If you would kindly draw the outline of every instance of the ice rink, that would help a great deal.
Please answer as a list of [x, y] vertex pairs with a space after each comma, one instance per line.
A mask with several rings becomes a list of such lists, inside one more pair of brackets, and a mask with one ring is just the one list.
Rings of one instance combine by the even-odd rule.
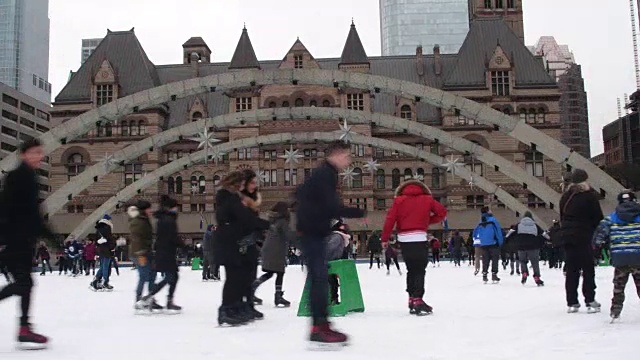
[[[279, 359], [369, 359], [492, 359], [545, 359], [634, 359], [640, 357], [637, 342], [640, 338], [640, 302], [631, 282], [627, 287], [627, 299], [620, 323], [609, 324], [609, 309], [612, 292], [612, 268], [597, 268], [597, 299], [604, 306], [601, 314], [586, 314], [584, 303], [579, 314], [567, 314], [564, 297], [564, 280], [561, 270], [542, 269], [546, 287], [537, 288], [531, 281], [523, 288], [518, 277], [501, 270], [502, 283], [495, 285], [482, 283], [480, 275], [474, 277], [472, 267], [455, 268], [447, 261], [439, 267], [428, 268], [426, 301], [434, 307], [434, 315], [422, 317], [409, 316], [403, 276], [394, 271], [387, 277], [386, 270], [368, 269], [368, 265], [358, 265], [366, 312], [334, 319], [335, 326], [351, 336], [351, 345], [340, 352], [311, 352], [306, 349], [309, 319], [295, 317], [305, 276], [299, 266], [288, 266], [284, 285], [286, 298], [293, 302], [289, 309], [273, 308], [273, 279], [263, 285], [257, 293], [266, 301], [259, 309], [265, 313], [265, 320], [235, 328], [222, 328], [217, 326], [217, 309], [220, 303], [222, 282], [201, 282], [201, 273], [182, 267], [175, 302], [185, 308], [181, 315], [134, 316], [133, 312], [134, 290], [138, 273], [127, 268], [112, 279], [113, 293], [93, 293], [88, 288], [90, 277], [73, 278], [59, 275], [34, 276], [37, 283], [31, 315], [36, 330], [52, 338], [49, 350], [34, 352], [15, 351], [17, 297], [0, 303], [0, 360], [27, 359], [103, 360], [124, 359], [247, 359], [256, 360]], [[162, 306], [166, 301], [166, 290], [155, 297]]]

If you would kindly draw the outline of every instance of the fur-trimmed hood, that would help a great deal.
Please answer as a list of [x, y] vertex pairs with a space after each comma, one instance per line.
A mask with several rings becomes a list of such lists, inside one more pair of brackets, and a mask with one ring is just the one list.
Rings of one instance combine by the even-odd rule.
[[260, 192], [256, 192], [256, 198], [255, 200], [252, 198], [244, 194], [242, 200], [245, 205], [251, 209], [257, 212], [259, 212], [262, 201], [261, 193]]
[[427, 195], [432, 195], [431, 191], [428, 186], [421, 181], [413, 179], [402, 182], [398, 187], [395, 192], [396, 197], [401, 195], [410, 196], [414, 196], [426, 194]]
[[113, 222], [112, 224], [111, 220], [105, 219], [100, 219], [96, 224], [97, 227], [100, 224], [104, 224], [108, 225], [112, 230], [113, 228]]

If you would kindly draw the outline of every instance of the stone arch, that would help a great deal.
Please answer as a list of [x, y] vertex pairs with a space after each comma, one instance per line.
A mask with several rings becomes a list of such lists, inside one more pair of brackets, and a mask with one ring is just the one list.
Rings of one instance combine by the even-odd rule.
[[[87, 234], [103, 214], [111, 212], [120, 203], [125, 203], [130, 199], [138, 194], [138, 191], [157, 184], [157, 180], [161, 177], [176, 173], [188, 166], [203, 161], [208, 153], [206, 150], [201, 150], [165, 165], [148, 174], [143, 178], [134, 182], [103, 203], [100, 207], [84, 219], [81, 223], [70, 235], [78, 238]], [[281, 133], [240, 139], [214, 146], [214, 151], [228, 152], [235, 148], [255, 147], [260, 145], [277, 144], [289, 142], [312, 143], [319, 141], [327, 142], [332, 141], [339, 137], [339, 133], [333, 132], [303, 132], [299, 133]], [[379, 138], [354, 134], [351, 143], [360, 144], [367, 144], [404, 153], [423, 160], [435, 165], [441, 165], [446, 160], [440, 156], [408, 145]], [[496, 197], [508, 208], [522, 214], [530, 209], [500, 187], [480, 176], [475, 175], [464, 168], [460, 168], [455, 174], [465, 180], [470, 181], [472, 175], [475, 185], [490, 195]], [[534, 219], [542, 228], [547, 228], [548, 224], [534, 213]]]
[[83, 158], [83, 163], [89, 165], [87, 164], [91, 164], [91, 158], [89, 153], [84, 147], [80, 146], [71, 146], [62, 153], [59, 163], [62, 164], [66, 164], [69, 157], [74, 154], [76, 153], [80, 154]]
[[[529, 190], [550, 204], [558, 212], [560, 195], [548, 185], [539, 179], [529, 176], [523, 168], [484, 147], [435, 127], [385, 114], [375, 113], [369, 113], [341, 108], [320, 108], [292, 108], [264, 109], [253, 111], [227, 114], [208, 119], [202, 119], [196, 122], [189, 122], [178, 127], [172, 128], [128, 146], [112, 154], [117, 161], [124, 161], [147, 153], [149, 148], [155, 148], [164, 146], [178, 140], [181, 136], [185, 138], [196, 134], [204, 127], [221, 127], [237, 125], [243, 122], [249, 123], [280, 118], [286, 119], [312, 117], [318, 119], [345, 119], [351, 123], [371, 123], [379, 126], [409, 133], [431, 140], [438, 139], [438, 143], [462, 153], [469, 153], [477, 160], [493, 167], [519, 183], [526, 183]], [[99, 179], [108, 172], [105, 168], [105, 163], [88, 168], [84, 173], [70, 181], [49, 196], [44, 205], [45, 213], [52, 214], [61, 209], [66, 203], [69, 196], [73, 197], [93, 183], [95, 178]], [[118, 167], [116, 163], [108, 170], [110, 171]], [[391, 172], [392, 185], [394, 178]]]

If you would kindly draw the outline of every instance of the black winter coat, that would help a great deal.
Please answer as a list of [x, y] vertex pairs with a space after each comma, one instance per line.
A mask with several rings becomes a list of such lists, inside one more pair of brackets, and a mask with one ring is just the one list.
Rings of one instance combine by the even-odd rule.
[[213, 245], [214, 259], [214, 263], [226, 266], [240, 266], [245, 262], [244, 255], [240, 254], [239, 245], [240, 240], [246, 236], [258, 230], [267, 230], [271, 224], [268, 221], [260, 218], [250, 209], [242, 204], [239, 194], [225, 189], [220, 189], [216, 194], [216, 203], [217, 207], [216, 216], [216, 221], [218, 226], [214, 234]]
[[595, 230], [603, 218], [603, 214], [600, 205], [597, 193], [593, 190], [585, 187], [581, 184], [572, 185], [572, 187], [561, 196], [560, 204], [561, 230], [560, 228], [561, 243], [566, 246], [591, 246], [592, 238]]
[[[96, 238], [97, 247], [97, 253], [99, 257], [112, 257], [112, 250], [114, 250], [116, 246], [115, 242], [113, 238], [111, 226], [105, 223], [98, 221], [95, 226], [97, 239]], [[100, 238], [104, 238], [108, 241], [102, 244], [98, 244], [97, 242]]]
[[35, 171], [23, 162], [15, 169], [9, 172], [4, 180], [4, 187], [0, 200], [0, 244], [6, 245], [6, 249], [0, 254], [9, 258], [31, 262], [34, 253], [36, 242], [39, 237], [44, 237], [54, 240], [54, 235], [45, 222], [40, 212], [38, 184]]
[[355, 208], [345, 207], [339, 197], [337, 190], [338, 172], [336, 168], [327, 162], [324, 162], [312, 172], [312, 174], [303, 184], [299, 186], [296, 192], [297, 209], [296, 213], [297, 219], [297, 230], [304, 235], [311, 236], [324, 239], [331, 234], [331, 220], [342, 218], [360, 218], [365, 216], [365, 211]]
[[382, 247], [381, 240], [379, 235], [375, 233], [373, 233], [369, 238], [367, 246], [367, 251], [371, 253], [377, 254], [381, 252], [382, 251]]
[[177, 260], [176, 256], [178, 248], [184, 248], [185, 244], [181, 240], [178, 235], [177, 218], [177, 214], [164, 210], [159, 210], [153, 214], [157, 220], [156, 229], [155, 256], [155, 269], [159, 272], [172, 272], [178, 270]]

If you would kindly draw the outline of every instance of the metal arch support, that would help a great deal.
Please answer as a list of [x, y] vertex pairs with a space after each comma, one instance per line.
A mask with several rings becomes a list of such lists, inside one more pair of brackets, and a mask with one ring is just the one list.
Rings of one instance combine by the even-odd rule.
[[[186, 138], [194, 135], [204, 128], [213, 126], [221, 128], [271, 119], [275, 117], [279, 119], [302, 119], [308, 116], [315, 119], [346, 119], [349, 123], [364, 124], [374, 123], [380, 126], [400, 131], [405, 130], [410, 134], [433, 140], [437, 139], [439, 143], [462, 153], [467, 152], [474, 155], [476, 159], [490, 166], [497, 166], [500, 172], [521, 184], [526, 183], [530, 191], [547, 203], [554, 204], [553, 209], [558, 212], [560, 195], [544, 182], [528, 174], [524, 169], [492, 151], [465, 139], [432, 126], [385, 114], [365, 112], [340, 108], [302, 107], [298, 108], [279, 108], [227, 114], [184, 124], [144, 139], [113, 153], [112, 156], [118, 161], [127, 161], [139, 157], [150, 149], [165, 146], [178, 140], [180, 136]], [[69, 195], [76, 196], [93, 183], [95, 176], [99, 179], [115, 169], [117, 165], [107, 166], [104, 159], [73, 178], [47, 198], [43, 206], [46, 214], [56, 214], [68, 201]]]
[[[204, 161], [206, 150], [201, 150], [165, 165], [148, 174], [144, 177], [128, 186], [109, 199], [82, 221], [70, 235], [79, 238], [86, 236], [100, 218], [114, 209], [118, 203], [125, 202], [135, 196], [138, 191], [154, 185], [160, 177], [169, 176], [188, 166]], [[219, 151], [226, 152], [239, 148], [253, 147], [262, 144], [276, 144], [286, 142], [303, 142], [332, 141], [340, 136], [335, 132], [307, 132], [305, 133], [283, 133], [244, 138], [212, 147]], [[356, 144], [369, 144], [376, 147], [398, 151], [424, 160], [435, 165], [440, 165], [446, 160], [438, 155], [407, 145], [383, 139], [354, 134], [352, 142]], [[476, 174], [471, 172], [465, 168], [459, 168], [455, 175], [469, 181], [473, 175], [475, 184], [487, 193], [494, 194], [506, 207], [523, 214], [529, 210], [526, 206], [495, 184]], [[548, 224], [535, 214], [533, 214], [535, 221], [543, 227], [548, 227]]]
[[[537, 150], [556, 162], [583, 169], [589, 173], [592, 185], [607, 195], [605, 201], [615, 204], [615, 195], [624, 189], [619, 183], [588, 160], [551, 137], [527, 124], [525, 120], [513, 118], [489, 107], [457, 95], [416, 83], [363, 73], [334, 70], [306, 69], [284, 69], [280, 70], [248, 70], [211, 75], [206, 77], [185, 80], [163, 85], [122, 98], [85, 113], [58, 126], [40, 136], [46, 155], [59, 148], [62, 139], [72, 140], [86, 133], [99, 121], [114, 121], [137, 110], [155, 106], [175, 99], [206, 92], [248, 86], [304, 84], [326, 86], [346, 86], [354, 88], [385, 92], [411, 98], [445, 109], [454, 108], [459, 109], [462, 115], [476, 119], [480, 122], [497, 126], [497, 131], [508, 135], [526, 144], [536, 144]], [[17, 151], [0, 161], [0, 170], [5, 171], [17, 165]]]

